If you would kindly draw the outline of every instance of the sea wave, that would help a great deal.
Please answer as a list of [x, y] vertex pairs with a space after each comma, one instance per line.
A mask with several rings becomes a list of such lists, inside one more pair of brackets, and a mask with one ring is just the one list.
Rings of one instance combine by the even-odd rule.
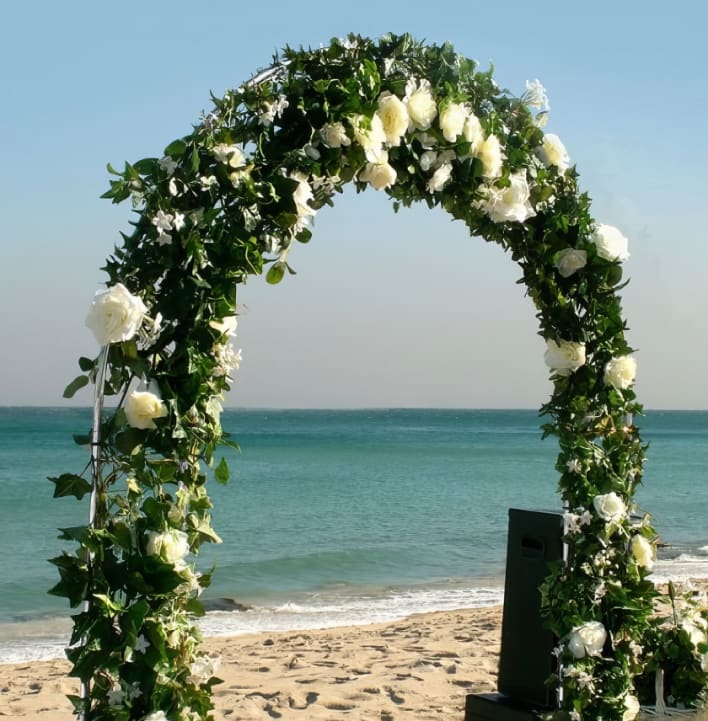
[[[503, 601], [503, 588], [489, 584], [489, 586], [459, 586], [385, 590], [378, 592], [353, 592], [351, 587], [338, 587], [269, 604], [243, 605], [223, 599], [215, 604], [219, 609], [233, 605], [235, 610], [210, 610], [197, 622], [205, 636], [228, 636], [268, 632], [297, 631], [396, 621], [416, 613], [420, 613], [497, 605]], [[70, 621], [66, 618], [49, 617], [37, 620], [0, 624], [0, 663], [14, 663], [62, 658], [70, 632]]]

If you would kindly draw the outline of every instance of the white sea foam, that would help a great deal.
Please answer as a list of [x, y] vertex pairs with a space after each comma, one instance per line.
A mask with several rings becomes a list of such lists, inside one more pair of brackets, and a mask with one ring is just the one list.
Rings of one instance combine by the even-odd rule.
[[[487, 587], [436, 587], [353, 595], [350, 589], [336, 589], [300, 597], [294, 601], [255, 606], [245, 611], [211, 611], [197, 621], [205, 636], [226, 636], [265, 632], [296, 631], [396, 621], [416, 613], [490, 606], [502, 603], [502, 588], [491, 585]], [[67, 618], [0, 624], [0, 663], [13, 663], [61, 658], [68, 643], [70, 623]]]
[[[708, 578], [708, 555], [695, 555], [691, 553], [681, 553], [670, 559], [658, 559], [654, 566], [651, 579], [657, 583], [665, 583], [669, 581], [676, 581], [680, 582], [692, 579], [703, 579]], [[697, 550], [701, 552], [708, 551], [708, 547], [703, 547]]]

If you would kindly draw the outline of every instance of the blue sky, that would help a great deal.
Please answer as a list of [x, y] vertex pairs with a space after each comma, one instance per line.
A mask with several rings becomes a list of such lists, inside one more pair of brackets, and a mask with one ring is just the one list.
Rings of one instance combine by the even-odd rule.
[[[521, 94], [527, 79], [539, 78], [550, 94], [550, 131], [561, 136], [578, 168], [598, 220], [618, 226], [629, 238], [631, 255], [624, 272], [633, 280], [623, 294], [631, 344], [639, 349], [639, 399], [652, 408], [708, 408], [708, 386], [703, 371], [708, 350], [706, 196], [708, 88], [703, 36], [708, 10], [699, 0], [650, 5], [644, 2], [457, 2], [418, 4], [364, 0], [349, 4], [327, 2], [125, 1], [121, 3], [26, 1], [4, 9], [0, 50], [3, 152], [0, 185], [3, 213], [0, 272], [0, 405], [61, 404], [62, 387], [77, 373], [76, 357], [97, 352], [91, 334], [84, 326], [86, 310], [103, 277], [99, 269], [130, 219], [130, 209], [98, 199], [109, 183], [104, 165], [158, 155], [171, 139], [187, 134], [209, 102], [209, 91], [219, 94], [263, 68], [282, 45], [315, 46], [352, 31], [375, 37], [387, 32], [408, 32], [431, 43], [449, 42], [486, 68], [492, 61], [499, 85]], [[371, 191], [359, 196], [350, 192], [317, 217], [314, 240], [289, 256], [298, 273], [275, 288], [255, 277], [239, 292], [242, 309], [238, 340], [245, 358], [228, 403], [241, 406], [314, 407], [398, 406], [537, 407], [551, 393], [533, 309], [516, 280], [519, 272], [501, 250], [469, 236], [440, 212], [417, 208], [394, 215], [385, 195]], [[88, 392], [73, 401], [89, 404]]]

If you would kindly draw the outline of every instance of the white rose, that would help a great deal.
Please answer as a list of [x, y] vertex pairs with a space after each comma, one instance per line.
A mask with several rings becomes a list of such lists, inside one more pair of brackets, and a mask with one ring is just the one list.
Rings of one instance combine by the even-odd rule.
[[619, 390], [623, 390], [628, 388], [635, 383], [637, 371], [637, 364], [635, 359], [630, 356], [620, 356], [612, 359], [606, 364], [604, 374], [604, 381], [606, 385], [609, 385]]
[[85, 324], [94, 334], [100, 345], [106, 345], [129, 340], [135, 336], [142, 323], [147, 310], [142, 300], [138, 297], [131, 294], [124, 285], [118, 283], [105, 290], [96, 294], [86, 318]]
[[560, 275], [565, 278], [569, 277], [579, 270], [586, 266], [587, 262], [587, 252], [583, 250], [579, 250], [574, 248], [567, 248], [557, 253], [555, 266], [558, 270]]
[[594, 230], [591, 240], [595, 245], [598, 256], [606, 260], [613, 261], [626, 261], [630, 256], [628, 249], [628, 240], [616, 227], [604, 224], [600, 224]]
[[146, 548], [146, 554], [158, 557], [162, 560], [173, 565], [183, 560], [190, 551], [187, 534], [181, 531], [174, 529], [163, 532], [152, 531], [148, 533]]
[[525, 171], [521, 171], [509, 176], [509, 187], [499, 188], [491, 186], [486, 189], [487, 199], [478, 204], [488, 215], [493, 222], [522, 222], [536, 214], [530, 203], [530, 190]]
[[166, 715], [163, 711], [159, 710], [160, 711], [155, 711], [143, 717], [143, 721], [170, 721]]
[[627, 694], [624, 700], [625, 710], [622, 716], [622, 721], [634, 721], [640, 712], [640, 705], [637, 697], [631, 694]]
[[468, 109], [462, 104], [453, 102], [446, 105], [441, 112], [439, 118], [439, 125], [445, 139], [453, 144], [462, 133], [468, 117]]
[[600, 655], [607, 638], [607, 633], [605, 628], [601, 622], [591, 621], [573, 629], [570, 636], [568, 644], [569, 649], [575, 658], [582, 658], [586, 655], [591, 656], [596, 656]]
[[470, 145], [470, 155], [475, 155], [484, 138], [484, 132], [478, 117], [473, 113], [471, 112], [467, 115], [463, 129], [463, 135], [465, 139]]
[[544, 358], [546, 365], [558, 375], [567, 376], [585, 364], [586, 360], [586, 352], [584, 344], [571, 341], [562, 340], [558, 343], [550, 338], [547, 342], [547, 348]]
[[632, 554], [638, 566], [651, 570], [654, 563], [654, 554], [652, 545], [643, 535], [636, 534], [632, 537], [631, 546]]
[[405, 102], [409, 117], [409, 129], [413, 129], [426, 130], [430, 128], [437, 114], [437, 109], [435, 101], [432, 94], [430, 83], [424, 79], [417, 82], [411, 79], [407, 83]]
[[427, 183], [427, 188], [428, 192], [432, 193], [440, 191], [450, 179], [452, 171], [452, 164], [446, 162], [437, 168], [433, 175]]
[[608, 522], [617, 522], [621, 520], [626, 516], [627, 511], [626, 504], [614, 491], [609, 493], [597, 495], [593, 500], [593, 505], [598, 516], [602, 519]]
[[364, 115], [354, 116], [351, 121], [356, 141], [361, 145], [364, 150], [367, 161], [371, 163], [376, 163], [387, 162], [387, 152], [383, 147], [386, 137], [380, 117], [376, 113], [369, 119]]
[[344, 125], [340, 122], [327, 124], [320, 129], [320, 136], [325, 145], [331, 148], [336, 148], [350, 145], [351, 141], [346, 132]]
[[128, 422], [132, 427], [140, 429], [156, 429], [155, 419], [167, 416], [167, 408], [160, 398], [156, 395], [147, 391], [133, 391], [127, 397], [125, 401], [124, 410]]
[[377, 190], [389, 187], [395, 183], [397, 174], [394, 168], [386, 162], [381, 163], [369, 163], [359, 175], [360, 180], [369, 182], [371, 186]]
[[409, 120], [408, 111], [404, 103], [396, 96], [389, 93], [382, 93], [378, 101], [378, 108], [375, 114], [380, 118], [386, 141], [390, 146], [398, 146], [402, 137], [408, 129]]
[[483, 168], [482, 175], [488, 178], [496, 178], [500, 176], [502, 172], [503, 154], [500, 141], [498, 137], [494, 135], [490, 135], [482, 142], [476, 152], [476, 156], [481, 160]]
[[563, 172], [570, 166], [570, 158], [564, 145], [558, 136], [554, 134], [545, 134], [542, 145], [539, 151], [539, 156], [545, 166], [556, 166], [559, 172]]

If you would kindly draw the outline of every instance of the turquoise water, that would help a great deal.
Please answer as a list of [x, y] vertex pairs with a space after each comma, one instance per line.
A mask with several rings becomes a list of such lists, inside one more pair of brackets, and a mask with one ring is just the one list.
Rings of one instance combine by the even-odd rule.
[[[558, 508], [555, 440], [542, 440], [536, 411], [468, 410], [226, 411], [222, 423], [241, 445], [242, 453], [227, 452], [234, 477], [226, 488], [213, 484], [214, 524], [225, 543], [206, 548], [199, 563], [205, 568], [215, 561], [218, 570], [205, 598], [212, 609], [227, 608], [220, 599], [235, 599], [254, 608], [247, 614], [215, 609], [204, 622], [208, 634], [385, 620], [418, 611], [486, 604], [501, 600], [508, 508]], [[54, 654], [61, 646], [68, 613], [64, 600], [45, 593], [56, 581], [55, 570], [46, 560], [62, 551], [55, 529], [85, 522], [87, 503], [51, 498], [53, 487], [45, 477], [84, 468], [87, 452], [72, 443], [72, 434], [88, 431], [91, 413], [86, 409], [0, 408], [0, 543], [3, 551], [0, 578], [0, 661]], [[668, 545], [657, 575], [708, 575], [708, 482], [708, 412], [652, 412], [638, 421], [650, 446], [640, 504], [653, 513], [657, 530]]]

